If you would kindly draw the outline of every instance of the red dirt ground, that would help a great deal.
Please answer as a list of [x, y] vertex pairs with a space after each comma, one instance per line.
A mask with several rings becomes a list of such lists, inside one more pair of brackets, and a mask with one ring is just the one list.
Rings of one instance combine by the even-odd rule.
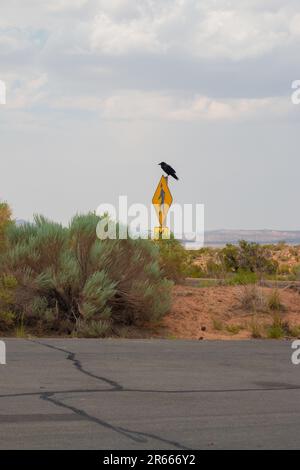
[[[274, 312], [251, 312], [243, 310], [241, 306], [241, 298], [244, 292], [244, 286], [227, 286], [200, 288], [181, 286], [174, 286], [173, 303], [170, 313], [165, 317], [163, 325], [166, 331], [166, 337], [172, 338], [201, 339], [244, 339], [252, 337], [254, 321], [263, 332], [261, 336], [266, 336], [265, 330], [274, 320]], [[300, 327], [300, 293], [287, 289], [279, 289], [280, 299], [285, 308], [280, 314], [281, 321], [286, 322], [292, 327]], [[259, 288], [266, 299], [272, 294], [273, 288]], [[227, 330], [233, 327], [234, 332]]]

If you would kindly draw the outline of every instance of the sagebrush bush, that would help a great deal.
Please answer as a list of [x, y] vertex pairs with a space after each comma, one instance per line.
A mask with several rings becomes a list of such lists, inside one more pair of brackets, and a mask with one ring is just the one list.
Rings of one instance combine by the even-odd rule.
[[261, 288], [256, 285], [245, 285], [241, 291], [240, 300], [242, 308], [248, 311], [253, 312], [262, 312], [267, 310], [267, 302], [264, 294]]
[[25, 327], [37, 325], [41, 328], [70, 333], [75, 329], [80, 334], [84, 331], [93, 331], [93, 336], [98, 330], [101, 337], [105, 325], [141, 325], [161, 318], [169, 309], [171, 283], [164, 278], [159, 264], [160, 254], [157, 246], [151, 240], [99, 240], [96, 235], [96, 228], [99, 218], [93, 214], [75, 216], [67, 229], [40, 216], [36, 216], [34, 222], [19, 226], [11, 226], [8, 231], [8, 248], [0, 259], [0, 270], [15, 280], [16, 284], [12, 305], [13, 311], [17, 318], [23, 318]]

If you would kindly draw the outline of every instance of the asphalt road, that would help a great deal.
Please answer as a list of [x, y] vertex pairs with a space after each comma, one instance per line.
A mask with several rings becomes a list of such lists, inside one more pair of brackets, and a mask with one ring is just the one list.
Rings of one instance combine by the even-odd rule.
[[247, 341], [219, 342], [164, 340], [55, 340], [51, 339], [36, 341], [7, 339], [7, 366], [0, 365], [0, 449], [195, 449], [300, 448], [300, 367], [291, 364], [291, 343], [287, 341]]

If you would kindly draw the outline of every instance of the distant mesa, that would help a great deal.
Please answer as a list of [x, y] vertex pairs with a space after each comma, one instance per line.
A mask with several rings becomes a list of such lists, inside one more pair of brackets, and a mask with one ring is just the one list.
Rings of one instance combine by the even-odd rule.
[[[218, 230], [210, 230], [205, 232], [204, 242], [204, 246], [211, 247], [221, 247], [227, 244], [237, 244], [241, 240], [245, 240], [249, 242], [255, 242], [261, 244], [276, 244], [280, 242], [284, 242], [290, 245], [300, 245], [300, 231], [280, 231], [264, 229], [266, 230], [239, 230], [222, 229]], [[182, 242], [187, 248], [196, 249], [197, 242], [190, 242], [182, 240]], [[16, 225], [20, 226], [25, 224], [29, 221], [22, 219], [16, 219]]]
[[264, 230], [213, 230], [205, 232], [205, 246], [223, 246], [228, 243], [237, 244], [239, 240], [245, 240], [249, 242], [255, 242], [261, 244], [275, 244], [281, 242], [285, 242], [291, 245], [300, 245], [300, 231], [286, 231]]
[[19, 226], [23, 225], [27, 223], [27, 221], [23, 219], [16, 219], [15, 222], [17, 226]]

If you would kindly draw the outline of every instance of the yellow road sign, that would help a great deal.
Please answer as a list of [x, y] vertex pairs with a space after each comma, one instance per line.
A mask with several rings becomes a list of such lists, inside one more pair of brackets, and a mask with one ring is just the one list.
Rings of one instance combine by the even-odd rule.
[[172, 195], [168, 186], [168, 178], [163, 176], [162, 176], [153, 197], [152, 202], [155, 208], [160, 225], [161, 227], [164, 223], [171, 205], [173, 201]]
[[155, 227], [154, 230], [154, 240], [165, 239], [170, 239], [170, 231], [168, 227]]

